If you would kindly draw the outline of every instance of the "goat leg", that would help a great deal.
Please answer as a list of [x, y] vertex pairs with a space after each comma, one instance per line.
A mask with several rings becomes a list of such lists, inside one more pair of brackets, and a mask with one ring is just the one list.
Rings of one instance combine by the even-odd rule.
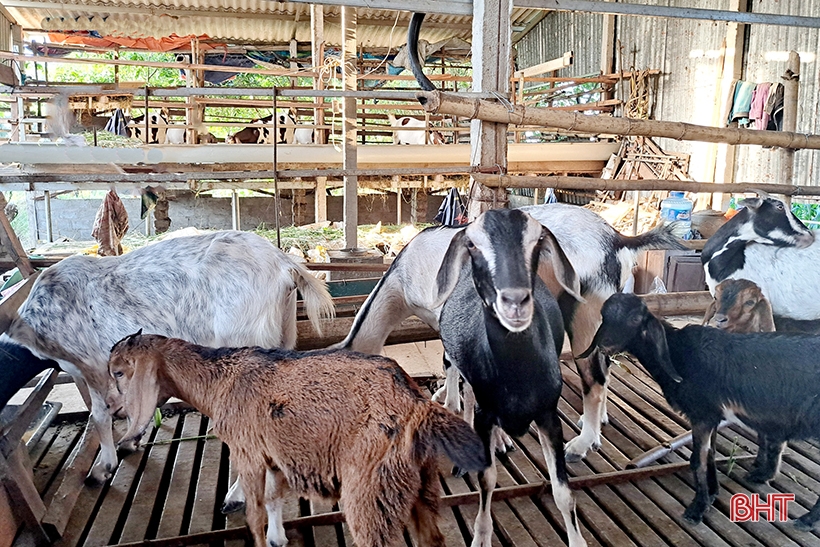
[[820, 521], [820, 498], [818, 500], [808, 513], [804, 515], [795, 521], [794, 524], [797, 529], [803, 531], [810, 531], [819, 519]]
[[575, 500], [569, 487], [565, 460], [563, 452], [562, 428], [556, 409], [547, 416], [538, 426], [538, 435], [548, 470], [553, 497], [558, 508], [562, 515], [568, 536], [568, 543], [570, 547], [586, 547], [586, 543], [580, 531], [577, 517]]
[[711, 504], [711, 499], [708, 481], [708, 463], [712, 432], [718, 424], [710, 424], [698, 423], [693, 425], [693, 441], [692, 454], [690, 460], [690, 467], [693, 473], [696, 493], [694, 499], [686, 509], [684, 513], [684, 519], [693, 524], [697, 524], [701, 522], [704, 514]]
[[597, 350], [593, 355], [585, 359], [576, 359], [576, 365], [582, 380], [583, 398], [583, 412], [581, 433], [565, 445], [566, 462], [577, 462], [584, 458], [589, 450], [597, 451], [601, 445], [601, 426], [608, 421], [606, 411], [606, 405], [608, 374], [608, 359]]
[[480, 410], [476, 412], [475, 421], [475, 429], [485, 446], [490, 464], [487, 469], [478, 473], [478, 479], [480, 490], [479, 510], [475, 522], [473, 539], [471, 547], [491, 547], [493, 530], [492, 518], [490, 509], [492, 494], [497, 482], [497, 475], [495, 449], [492, 445], [494, 436], [492, 431], [496, 426], [487, 422], [485, 415]]
[[758, 454], [752, 465], [752, 470], [747, 474], [746, 479], [752, 483], [763, 484], [774, 478], [777, 472], [785, 442], [779, 439], [774, 439], [767, 435], [762, 433], [758, 433]]

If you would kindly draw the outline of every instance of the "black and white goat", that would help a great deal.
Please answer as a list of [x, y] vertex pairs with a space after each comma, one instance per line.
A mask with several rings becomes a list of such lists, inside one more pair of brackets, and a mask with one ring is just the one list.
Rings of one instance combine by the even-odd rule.
[[[487, 457], [494, 463], [493, 428], [500, 427], [513, 437], [525, 434], [533, 420], [536, 424], [550, 477], [552, 492], [565, 524], [570, 546], [577, 547], [586, 545], [579, 529], [574, 499], [569, 489], [564, 459], [562, 431], [557, 409], [562, 387], [559, 357], [564, 336], [563, 321], [557, 301], [536, 273], [541, 259], [551, 264], [556, 280], [568, 294], [580, 299], [580, 283], [569, 261], [552, 233], [529, 215], [519, 210], [489, 210], [452, 238], [437, 275], [437, 302], [441, 303], [440, 332], [445, 351], [473, 389], [477, 403], [474, 428], [484, 443]], [[475, 527], [473, 547], [491, 546], [492, 525], [490, 502], [497, 474], [492, 464], [488, 470], [479, 473], [480, 505]]]
[[[697, 325], [677, 329], [653, 316], [638, 296], [627, 294], [616, 294], [609, 298], [602, 308], [603, 321], [588, 352], [596, 347], [608, 354], [627, 351], [634, 355], [658, 383], [671, 406], [686, 415], [693, 429], [693, 448], [690, 465], [695, 477], [696, 495], [683, 516], [696, 524], [714, 500], [719, 489], [714, 458], [714, 440], [717, 427], [722, 419], [741, 422], [758, 433], [759, 452], [747, 479], [753, 482], [766, 482], [776, 475], [780, 461], [780, 455], [786, 441], [820, 437], [820, 338], [803, 334], [761, 333], [739, 334]], [[796, 526], [809, 530], [820, 517], [820, 499], [808, 513], [797, 520]]]
[[779, 316], [799, 320], [811, 320], [820, 319], [820, 269], [816, 268], [820, 261], [820, 239], [794, 216], [782, 201], [772, 198], [748, 198], [740, 202], [744, 207], [709, 239], [704, 247], [701, 257], [706, 274], [707, 284], [713, 295], [718, 283], [729, 278], [750, 280], [758, 285], [771, 304], [776, 323]]
[[[681, 248], [675, 237], [664, 227], [632, 238], [621, 235], [599, 215], [587, 209], [573, 205], [554, 203], [521, 208], [555, 235], [580, 280], [582, 303], [568, 295], [556, 280], [550, 264], [544, 260], [539, 266], [539, 274], [560, 304], [573, 353], [577, 355], [588, 347], [600, 322], [600, 307], [610, 295], [621, 290], [630, 276], [639, 250], [662, 248]], [[454, 236], [465, 228], [437, 227], [424, 230], [406, 245], [364, 303], [347, 337], [336, 346], [371, 353], [381, 353], [388, 335], [406, 318], [415, 315], [437, 331], [441, 310], [436, 301], [438, 287], [435, 275]], [[601, 424], [607, 422], [606, 401], [609, 362], [598, 354], [584, 360], [576, 359], [583, 386], [583, 422], [581, 434], [566, 445], [567, 461], [583, 458], [590, 449], [596, 450], [600, 445]], [[457, 374], [448, 374], [445, 406], [452, 411], [458, 412]]]

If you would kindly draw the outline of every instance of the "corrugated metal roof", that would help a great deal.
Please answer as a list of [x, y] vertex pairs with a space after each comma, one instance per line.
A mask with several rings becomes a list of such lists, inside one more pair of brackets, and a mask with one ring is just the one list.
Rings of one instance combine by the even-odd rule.
[[[3, 4], [20, 25], [29, 30], [95, 30], [101, 33], [132, 37], [204, 34], [214, 39], [280, 45], [289, 43], [291, 39], [306, 43], [310, 42], [310, 4], [275, 2], [268, 0], [125, 0], [70, 0], [58, 2], [46, 0], [4, 0]], [[380, 48], [395, 48], [404, 43], [411, 12], [358, 8], [358, 41], [363, 47]], [[455, 36], [471, 42], [472, 17], [427, 14], [420, 37], [432, 43]], [[332, 46], [341, 46], [341, 7], [326, 5], [324, 9], [326, 44]], [[514, 9], [511, 22], [514, 28], [523, 28], [540, 10]]]

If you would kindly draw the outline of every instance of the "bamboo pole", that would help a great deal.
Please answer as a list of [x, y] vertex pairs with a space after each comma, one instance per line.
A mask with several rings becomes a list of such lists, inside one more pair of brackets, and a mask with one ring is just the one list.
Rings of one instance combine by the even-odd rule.
[[704, 183], [688, 181], [651, 179], [635, 180], [604, 179], [573, 176], [519, 176], [472, 173], [472, 177], [485, 186], [500, 188], [558, 188], [582, 190], [621, 191], [646, 191], [675, 190], [693, 192], [708, 192], [741, 193], [762, 191], [767, 193], [791, 196], [820, 196], [820, 186], [802, 186], [782, 184], [744, 183], [723, 184], [719, 183]]
[[[784, 81], [784, 97], [783, 118], [782, 127], [784, 132], [794, 132], [797, 124], [800, 65], [800, 58], [798, 53], [794, 51], [790, 51], [788, 61], [787, 69], [783, 77]], [[795, 157], [794, 150], [781, 150], [782, 176], [783, 182], [787, 184], [793, 182], [794, 169], [794, 161]]]
[[718, 128], [687, 123], [595, 116], [515, 105], [506, 106], [490, 100], [476, 99], [438, 91], [417, 93], [417, 98], [427, 112], [436, 113], [507, 124], [529, 124], [580, 132], [613, 134], [625, 136], [638, 136], [661, 137], [673, 139], [734, 144], [748, 144], [800, 149], [820, 149], [820, 135], [810, 135], [791, 132], [768, 131], [733, 128]]

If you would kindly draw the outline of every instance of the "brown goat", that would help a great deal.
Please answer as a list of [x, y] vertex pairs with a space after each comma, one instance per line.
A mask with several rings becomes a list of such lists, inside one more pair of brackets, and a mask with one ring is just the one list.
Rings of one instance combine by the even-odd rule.
[[744, 279], [726, 279], [718, 284], [715, 289], [715, 299], [708, 308], [701, 324], [706, 325], [714, 317], [716, 327], [729, 332], [747, 333], [754, 332], [775, 332], [775, 325], [771, 306], [758, 285], [751, 281]]
[[[288, 488], [301, 495], [340, 499], [354, 540], [359, 547], [390, 545], [410, 521], [422, 546], [445, 546], [436, 522], [440, 492], [436, 454], [444, 451], [459, 467], [477, 471], [489, 465], [481, 440], [465, 422], [425, 397], [412, 379], [392, 359], [341, 350], [306, 352], [256, 348], [209, 348], [162, 336], [136, 334], [121, 340], [112, 349], [108, 370], [124, 399], [124, 408], [131, 421], [121, 443], [138, 441], [150, 422], [157, 404], [175, 396], [188, 402], [212, 419], [214, 431], [229, 447], [245, 493], [247, 521], [257, 547], [284, 545], [287, 541], [281, 519], [282, 499]], [[267, 544], [264, 531], [265, 507], [270, 510]]]

